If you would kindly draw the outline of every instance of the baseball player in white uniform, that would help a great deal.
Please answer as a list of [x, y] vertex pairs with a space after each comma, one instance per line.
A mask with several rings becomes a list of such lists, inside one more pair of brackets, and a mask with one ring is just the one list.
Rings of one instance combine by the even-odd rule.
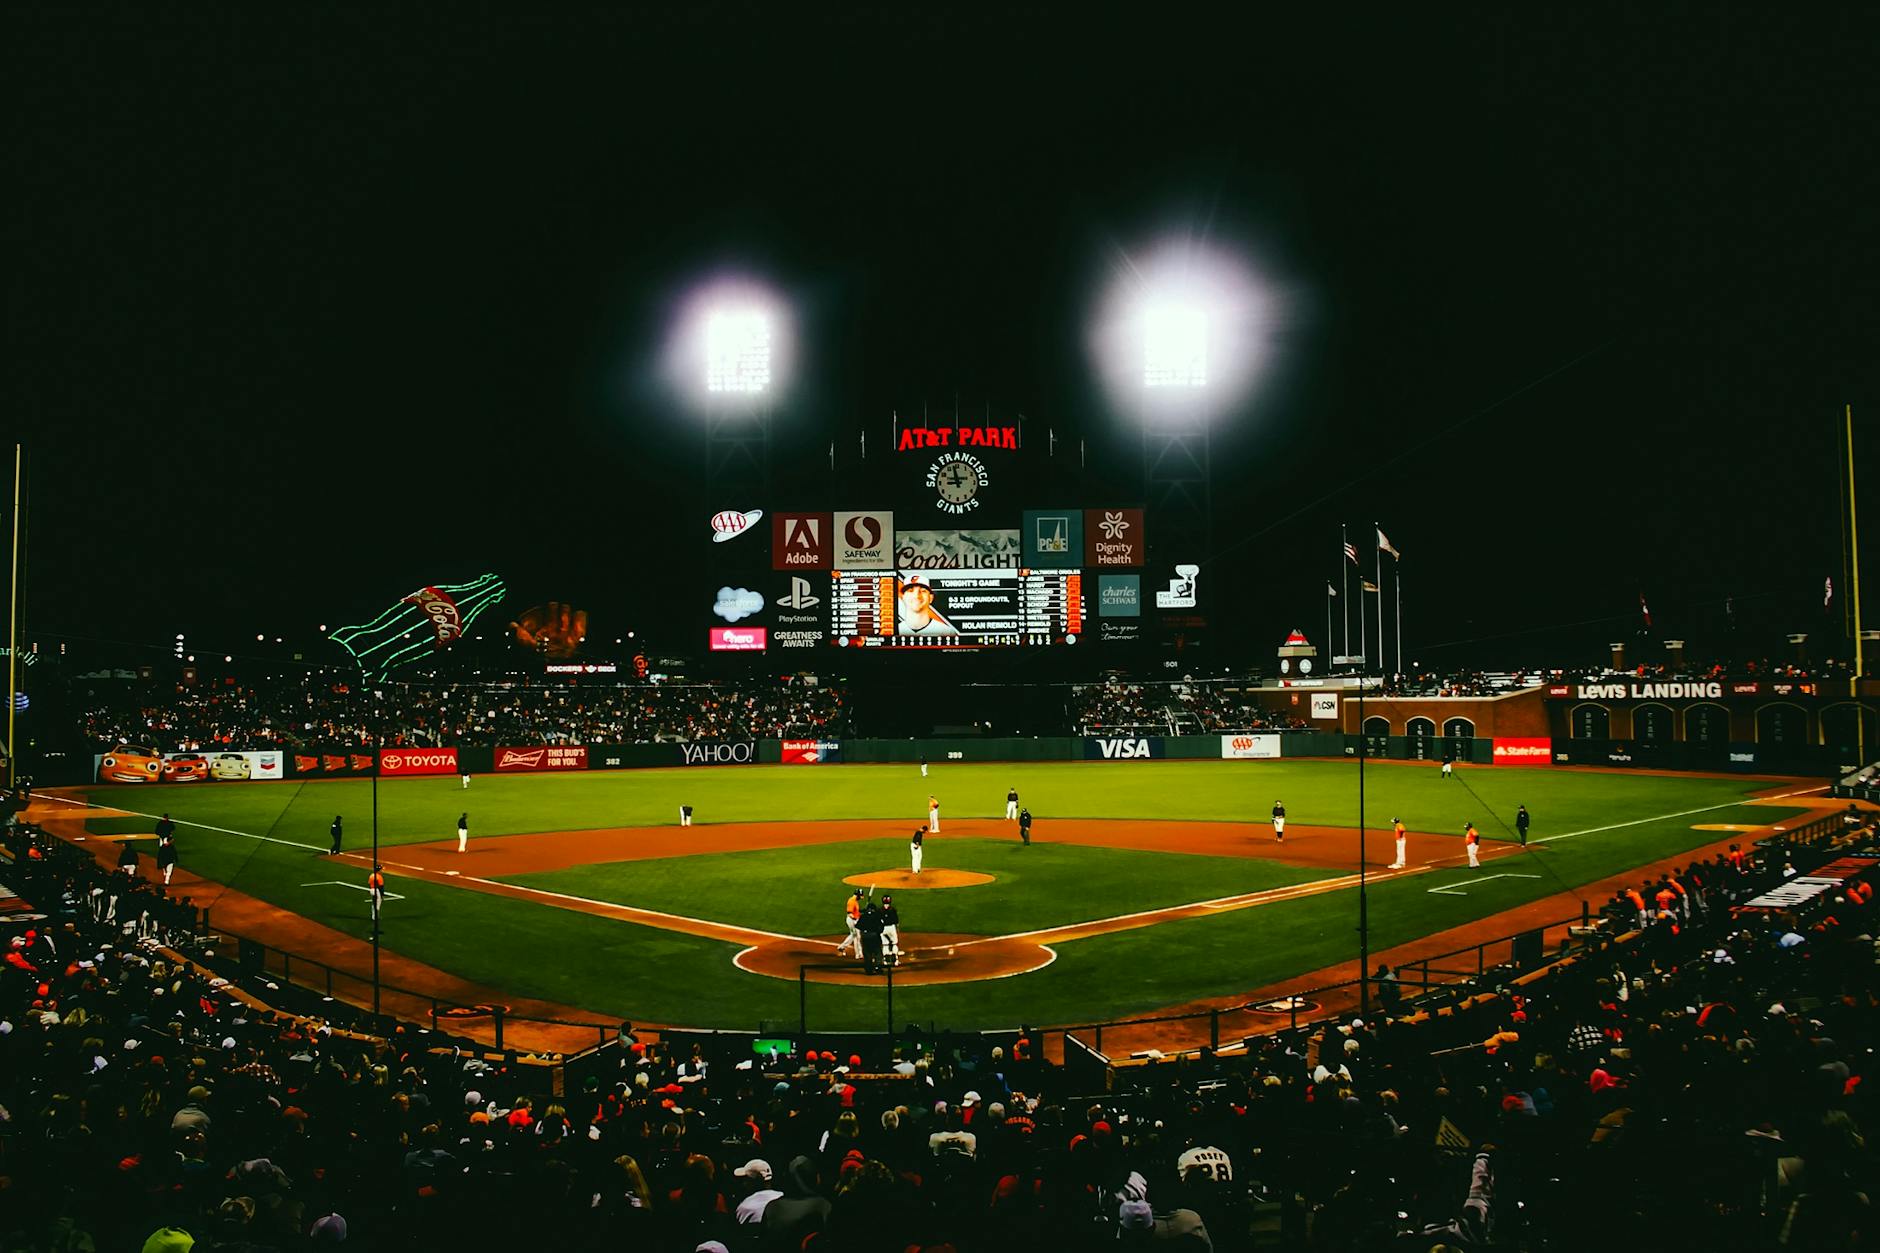
[[926, 831], [922, 828], [915, 828], [911, 834], [910, 843], [910, 856], [912, 873], [917, 876], [921, 873], [923, 854], [923, 842]]
[[940, 807], [937, 797], [930, 794], [929, 803], [929, 810], [928, 831], [935, 833], [939, 832]]
[[1006, 799], [1005, 816], [1007, 820], [1017, 820], [1019, 805], [1018, 794], [1015, 787], [1008, 790], [1008, 794]]
[[899, 942], [899, 916], [891, 895], [884, 895], [881, 908], [883, 923], [883, 958], [891, 965], [899, 965], [901, 954]]

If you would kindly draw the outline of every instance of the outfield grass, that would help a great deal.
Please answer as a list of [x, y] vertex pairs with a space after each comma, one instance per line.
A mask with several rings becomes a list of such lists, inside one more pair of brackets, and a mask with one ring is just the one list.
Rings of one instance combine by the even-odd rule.
[[[466, 792], [455, 777], [387, 780], [379, 784], [379, 838], [384, 845], [454, 838], [458, 813], [469, 812], [472, 835], [673, 824], [681, 804], [693, 804], [699, 824], [856, 818], [925, 820], [930, 793], [942, 800], [942, 819], [1001, 817], [1008, 787], [1016, 786], [1035, 817], [1149, 818], [1263, 822], [1276, 799], [1284, 800], [1293, 824], [1355, 827], [1360, 817], [1354, 764], [1348, 760], [1226, 761], [1176, 761], [936, 765], [927, 779], [913, 766], [767, 766], [480, 776]], [[1435, 768], [1392, 763], [1367, 770], [1366, 824], [1382, 829], [1400, 815], [1413, 830], [1460, 833], [1464, 821], [1476, 821], [1485, 839], [1511, 838], [1514, 810], [1525, 802], [1534, 816], [1534, 837], [1735, 801], [1766, 784], [1742, 779], [1505, 768], [1463, 769], [1446, 782]], [[290, 840], [323, 849], [334, 814], [345, 815], [351, 847], [369, 839], [372, 804], [369, 780], [259, 784], [101, 785], [86, 790], [95, 803]]]
[[[1344, 761], [938, 765], [924, 781], [913, 767], [765, 767], [478, 778], [466, 794], [454, 779], [395, 780], [380, 784], [381, 838], [388, 843], [452, 838], [456, 813], [470, 809], [473, 835], [668, 823], [686, 800], [708, 821], [918, 817], [930, 791], [942, 796], [944, 817], [997, 817], [1008, 785], [1042, 818], [1074, 816], [1263, 820], [1274, 798], [1284, 798], [1294, 824], [1356, 825], [1355, 767]], [[1519, 769], [1462, 770], [1448, 783], [1432, 768], [1375, 765], [1367, 771], [1367, 821], [1381, 826], [1396, 812], [1417, 830], [1453, 831], [1471, 817], [1494, 839], [1519, 802], [1535, 813], [1534, 845], [1482, 872], [1447, 869], [1374, 884], [1369, 892], [1373, 947], [1379, 950], [1718, 840], [1693, 823], [1776, 822], [1788, 810], [1740, 803], [1761, 781]], [[796, 986], [734, 969], [735, 946], [540, 905], [393, 875], [385, 926], [395, 951], [498, 988], [647, 1020], [733, 1028], [796, 1018]], [[1062, 944], [1054, 964], [1028, 975], [973, 984], [896, 989], [896, 1015], [965, 1028], [1123, 1016], [1198, 997], [1243, 991], [1354, 956], [1355, 893], [1343, 891]], [[936, 841], [929, 862], [999, 875], [992, 887], [906, 894], [907, 929], [999, 934], [1276, 886], [1324, 875], [1271, 862], [965, 839]], [[349, 847], [366, 841], [371, 800], [364, 781], [90, 789], [95, 802], [178, 819], [181, 862], [192, 871], [357, 937], [368, 932], [364, 894], [323, 882], [359, 876], [318, 856], [334, 811], [347, 813]], [[621, 863], [521, 877], [534, 886], [795, 934], [834, 933], [845, 873], [900, 866], [907, 850], [899, 839]], [[882, 1022], [881, 990], [814, 986], [810, 993], [815, 1024], [866, 1028]], [[148, 832], [150, 818], [92, 820], [99, 833]], [[1462, 896], [1430, 891], [1459, 884]]]

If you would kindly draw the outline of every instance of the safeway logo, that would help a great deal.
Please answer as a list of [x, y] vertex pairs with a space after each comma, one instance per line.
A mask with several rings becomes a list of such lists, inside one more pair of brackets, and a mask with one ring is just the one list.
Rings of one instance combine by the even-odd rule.
[[1112, 759], [1129, 758], [1147, 758], [1152, 755], [1148, 739], [1105, 739], [1098, 741], [1099, 749], [1103, 757]]
[[547, 755], [547, 748], [541, 748], [527, 751], [503, 750], [496, 764], [498, 769], [523, 768], [534, 769], [540, 767]]

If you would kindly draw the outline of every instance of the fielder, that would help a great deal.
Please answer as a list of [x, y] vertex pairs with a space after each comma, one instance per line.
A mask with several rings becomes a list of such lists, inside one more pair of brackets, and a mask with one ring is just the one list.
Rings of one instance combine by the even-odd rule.
[[928, 830], [937, 834], [939, 830], [940, 806], [936, 796], [930, 794], [929, 803], [929, 811]]
[[1006, 799], [1005, 816], [1006, 820], [1014, 820], [1018, 817], [1019, 803], [1018, 793], [1015, 788], [1010, 788]]
[[460, 854], [467, 851], [468, 826], [466, 812], [460, 816], [457, 826], [458, 842], [458, 850]]
[[1480, 835], [1472, 821], [1465, 825], [1464, 839], [1470, 868], [1480, 868], [1479, 858]]
[[1283, 844], [1286, 818], [1286, 812], [1282, 803], [1277, 799], [1272, 809], [1272, 821], [1277, 843]]
[[895, 966], [900, 965], [901, 952], [898, 927], [899, 921], [898, 911], [893, 903], [892, 896], [885, 894], [881, 906], [883, 949], [884, 960], [888, 965]]
[[926, 832], [925, 828], [915, 828], [912, 832], [910, 842], [910, 856], [912, 873], [917, 876], [921, 873], [923, 853], [923, 842]]
[[839, 956], [851, 951], [857, 956], [861, 956], [861, 939], [859, 929], [863, 895], [858, 887], [845, 904], [844, 924], [847, 932], [846, 936], [837, 947], [836, 952]]
[[1393, 869], [1406, 868], [1407, 834], [1405, 825], [1400, 818], [1393, 817], [1392, 821], [1395, 843], [1395, 859], [1388, 868]]

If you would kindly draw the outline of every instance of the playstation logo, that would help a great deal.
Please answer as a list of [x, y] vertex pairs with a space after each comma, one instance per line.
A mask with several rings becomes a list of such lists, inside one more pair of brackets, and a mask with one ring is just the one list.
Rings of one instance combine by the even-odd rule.
[[801, 610], [812, 607], [820, 603], [819, 598], [810, 594], [810, 585], [807, 579], [793, 576], [790, 581], [791, 587], [789, 594], [779, 599], [778, 604], [784, 607]]

